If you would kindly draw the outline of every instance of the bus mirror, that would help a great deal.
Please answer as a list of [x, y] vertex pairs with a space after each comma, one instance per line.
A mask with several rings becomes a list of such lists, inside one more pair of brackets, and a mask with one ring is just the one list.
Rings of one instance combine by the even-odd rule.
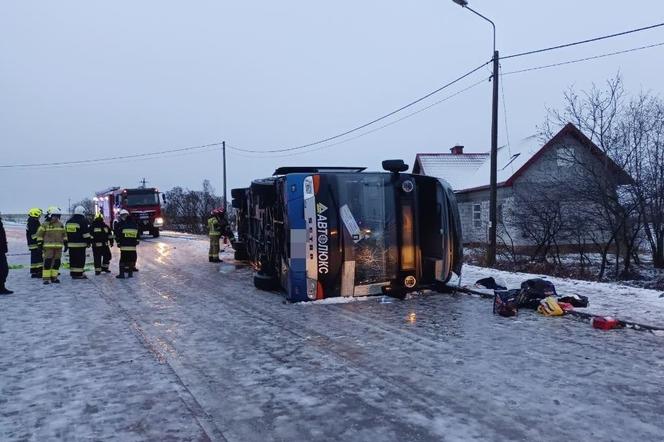
[[408, 170], [408, 165], [404, 163], [404, 161], [400, 159], [395, 159], [391, 160], [386, 160], [382, 161], [382, 166], [384, 170], [394, 173], [404, 172]]

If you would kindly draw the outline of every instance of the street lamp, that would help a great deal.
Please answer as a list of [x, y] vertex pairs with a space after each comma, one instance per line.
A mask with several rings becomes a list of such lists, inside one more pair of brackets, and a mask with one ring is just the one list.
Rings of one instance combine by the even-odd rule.
[[497, 218], [497, 149], [498, 127], [498, 97], [499, 67], [499, 53], [496, 49], [496, 30], [495, 23], [491, 20], [468, 6], [468, 0], [451, 0], [455, 3], [477, 15], [491, 24], [493, 31], [493, 73], [492, 77], [493, 83], [492, 114], [491, 143], [491, 149], [490, 160], [491, 164], [490, 181], [490, 214], [489, 237], [489, 245], [487, 253], [487, 262], [488, 266], [494, 266], [496, 259], [496, 240]]

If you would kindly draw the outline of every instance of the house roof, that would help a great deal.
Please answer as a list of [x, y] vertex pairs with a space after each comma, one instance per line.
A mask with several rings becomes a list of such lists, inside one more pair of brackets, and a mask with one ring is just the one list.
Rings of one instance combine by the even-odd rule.
[[[540, 138], [536, 135], [525, 138], [515, 145], [499, 147], [497, 159], [497, 180], [498, 186], [509, 186], [548, 150], [558, 143], [563, 137], [569, 135], [574, 137], [583, 145], [590, 149], [591, 153], [608, 161], [609, 166], [614, 172], [619, 174], [621, 184], [631, 183], [631, 177], [619, 166], [608, 157], [572, 123], [568, 123], [553, 137], [546, 144], [542, 145]], [[445, 179], [458, 192], [477, 190], [489, 187], [490, 183], [490, 157], [489, 153], [448, 154], [424, 153], [416, 156], [413, 172]]]
[[440, 153], [421, 153], [417, 154], [413, 172], [445, 179], [451, 185], [453, 189], [464, 189], [473, 186], [475, 173], [489, 158], [489, 153], [474, 153], [462, 154]]

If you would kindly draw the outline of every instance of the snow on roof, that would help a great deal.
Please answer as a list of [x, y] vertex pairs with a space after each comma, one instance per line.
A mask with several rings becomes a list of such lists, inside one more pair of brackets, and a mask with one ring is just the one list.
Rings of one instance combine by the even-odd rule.
[[469, 184], [472, 184], [472, 178], [477, 170], [481, 167], [484, 162], [488, 162], [489, 157], [489, 153], [472, 153], [462, 154], [440, 153], [422, 153], [417, 155], [417, 159], [421, 168], [419, 172], [420, 174], [446, 179], [454, 190], [468, 188]]
[[[440, 153], [425, 153], [416, 155], [421, 167], [419, 173], [444, 179], [449, 182], [455, 191], [459, 191], [489, 186], [490, 182], [490, 153], [482, 153], [446, 154]], [[536, 154], [544, 146], [538, 136], [534, 135], [526, 138], [514, 145], [498, 147], [497, 163], [498, 167], [497, 184], [506, 182], [510, 178]]]

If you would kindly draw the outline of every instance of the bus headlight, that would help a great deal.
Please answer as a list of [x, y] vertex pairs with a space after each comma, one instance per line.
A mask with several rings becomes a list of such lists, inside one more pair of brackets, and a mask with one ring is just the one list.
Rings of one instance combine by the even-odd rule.
[[162, 227], [164, 223], [164, 219], [161, 217], [156, 217], [153, 224], [154, 227]]
[[417, 282], [415, 277], [411, 275], [408, 275], [404, 280], [404, 285], [408, 288], [414, 288]]

